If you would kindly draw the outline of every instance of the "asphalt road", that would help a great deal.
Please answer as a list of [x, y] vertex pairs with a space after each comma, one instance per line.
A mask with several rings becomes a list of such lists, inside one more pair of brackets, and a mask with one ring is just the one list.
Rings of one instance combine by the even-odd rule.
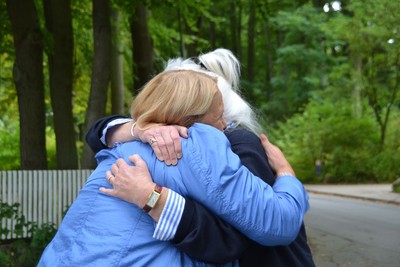
[[315, 262], [318, 267], [400, 267], [400, 206], [354, 199], [314, 194], [310, 194], [310, 202], [311, 208], [305, 217], [305, 221], [308, 237], [313, 253]]

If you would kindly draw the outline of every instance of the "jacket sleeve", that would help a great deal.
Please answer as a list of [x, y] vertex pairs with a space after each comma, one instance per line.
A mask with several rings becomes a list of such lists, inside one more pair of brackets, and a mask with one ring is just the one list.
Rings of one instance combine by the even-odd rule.
[[94, 153], [96, 153], [103, 149], [109, 148], [101, 141], [102, 134], [103, 136], [103, 131], [111, 121], [118, 119], [124, 118], [128, 118], [128, 117], [120, 115], [110, 115], [112, 116], [104, 117], [98, 120], [91, 126], [86, 135], [85, 139], [87, 143], [90, 147]]
[[207, 125], [199, 124], [189, 128], [189, 140], [183, 140], [183, 148], [186, 154], [181, 160], [184, 164], [192, 167], [186, 171], [192, 174], [185, 174], [183, 195], [193, 198], [254, 241], [266, 246], [287, 245], [295, 239], [302, 224], [304, 214], [309, 209], [308, 195], [304, 187], [298, 179], [292, 176], [282, 176], [272, 187], [253, 175], [246, 167], [242, 165], [238, 156], [232, 152], [230, 143], [221, 132]]
[[[248, 238], [233, 227], [209, 211], [198, 203], [190, 199], [186, 198], [185, 208], [173, 242], [177, 248], [194, 258], [213, 263], [223, 263], [235, 260], [244, 252], [253, 241]], [[226, 134], [232, 146], [232, 151], [236, 153], [240, 158], [241, 162], [254, 174], [258, 176], [272, 186], [275, 180], [274, 173], [270, 167], [263, 148], [258, 137], [254, 134], [246, 130], [240, 128]]]

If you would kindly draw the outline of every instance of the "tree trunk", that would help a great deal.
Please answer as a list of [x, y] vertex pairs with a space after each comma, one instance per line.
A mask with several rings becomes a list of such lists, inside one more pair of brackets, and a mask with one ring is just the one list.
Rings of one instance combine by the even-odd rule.
[[13, 75], [15, 84], [17, 90], [20, 121], [20, 151], [21, 169], [47, 169], [47, 163], [45, 137], [45, 113], [44, 90], [43, 65], [43, 46], [42, 35], [39, 25], [35, 5], [33, 0], [7, 0], [7, 10], [10, 18], [14, 40], [14, 44], [16, 57], [14, 65]]
[[242, 14], [243, 6], [241, 2], [238, 2], [237, 9], [238, 9], [237, 16], [238, 20], [237, 25], [238, 43], [238, 51], [236, 55], [239, 59], [242, 59], [242, 44], [241, 40], [242, 32]]
[[362, 82], [362, 59], [361, 57], [357, 57], [355, 61], [355, 69], [354, 82], [353, 93], [352, 91], [353, 97], [352, 105], [353, 117], [354, 117], [358, 119], [361, 118], [362, 112], [361, 94]]
[[52, 38], [48, 54], [50, 80], [50, 91], [52, 107], [54, 115], [54, 124], [56, 139], [56, 147], [57, 169], [78, 169], [78, 159], [76, 143], [76, 134], [74, 128], [74, 124], [72, 108], [73, 60], [73, 41], [72, 24], [70, 0], [43, 0], [45, 13], [46, 26]]
[[181, 10], [180, 6], [178, 6], [177, 11], [178, 23], [179, 41], [179, 45], [180, 57], [185, 57], [185, 49], [183, 37], [183, 26]]
[[124, 94], [123, 71], [123, 64], [122, 47], [120, 39], [120, 12], [115, 9], [112, 12], [112, 20], [113, 18], [112, 27], [112, 58], [111, 81], [111, 85], [112, 107], [112, 114], [125, 114], [124, 105]]
[[256, 21], [255, 16], [255, 4], [253, 0], [249, 2], [249, 10], [250, 8], [249, 14], [248, 33], [248, 37], [247, 64], [247, 79], [250, 83], [254, 81], [254, 65], [255, 45], [255, 40], [254, 42], [255, 34], [255, 25]]
[[[190, 36], [199, 36], [199, 32], [201, 32], [203, 21], [202, 17], [200, 15], [197, 20], [196, 22], [197, 32], [190, 28], [190, 27], [186, 22], [185, 24], [186, 34]], [[186, 45], [186, 52], [187, 50], [186, 56], [187, 58], [191, 57], [195, 57], [198, 56], [198, 42], [193, 42], [190, 44]]]
[[211, 50], [213, 50], [217, 48], [216, 45], [216, 27], [215, 22], [211, 22], [210, 20], [209, 30], [210, 28], [209, 33], [209, 40], [210, 42]]
[[134, 83], [134, 90], [135, 94], [151, 77], [154, 73], [154, 61], [153, 44], [151, 36], [148, 29], [147, 20], [147, 9], [144, 4], [139, 3], [136, 7], [135, 11], [135, 15], [131, 17], [131, 32], [133, 48], [133, 61], [136, 67], [135, 70], [136, 75], [136, 79]]
[[237, 29], [236, 5], [235, 7], [235, 1], [231, 1], [230, 4], [230, 29], [232, 38], [231, 43], [232, 41], [232, 50], [233, 54], [238, 55], [239, 50], [238, 49], [239, 42]]
[[266, 19], [264, 22], [265, 35], [266, 43], [267, 65], [266, 70], [266, 78], [267, 84], [266, 97], [267, 101], [270, 100], [272, 92], [271, 89], [272, 80], [274, 76], [273, 75], [273, 48], [271, 40], [271, 33], [268, 21]]
[[[110, 11], [109, 0], [93, 0], [93, 17], [94, 39], [94, 52], [91, 82], [91, 86], [88, 107], [85, 122], [85, 134], [92, 124], [98, 119], [105, 115], [107, 98], [107, 91], [110, 78], [111, 50], [111, 34]], [[82, 160], [82, 168], [94, 168], [96, 165], [93, 152], [85, 142]]]

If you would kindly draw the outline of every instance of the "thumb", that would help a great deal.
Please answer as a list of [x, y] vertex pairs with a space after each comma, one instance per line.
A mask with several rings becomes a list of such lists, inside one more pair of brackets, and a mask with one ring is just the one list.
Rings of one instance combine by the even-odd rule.
[[146, 167], [147, 169], [147, 165], [146, 162], [139, 156], [141, 155], [135, 154], [130, 156], [129, 155], [129, 159], [135, 166], [142, 167]]
[[262, 144], [262, 145], [267, 156], [269, 155], [271, 147], [272, 147], [272, 145], [269, 141], [269, 140], [265, 134], [261, 134], [260, 137]]
[[186, 138], [188, 138], [188, 129], [186, 127], [180, 126], [178, 129], [178, 131], [181, 137]]
[[268, 138], [267, 137], [263, 132], [260, 136], [260, 138], [263, 144], [266, 143], [264, 144], [269, 144], [270, 143]]

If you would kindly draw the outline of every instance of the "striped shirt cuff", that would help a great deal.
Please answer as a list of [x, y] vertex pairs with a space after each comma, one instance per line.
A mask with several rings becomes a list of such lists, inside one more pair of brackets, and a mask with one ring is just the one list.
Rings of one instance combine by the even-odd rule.
[[165, 241], [172, 240], [175, 235], [181, 219], [184, 210], [185, 204], [185, 198], [170, 189], [168, 194], [165, 206], [161, 214], [159, 221], [156, 226], [155, 230], [152, 237], [161, 241]]

